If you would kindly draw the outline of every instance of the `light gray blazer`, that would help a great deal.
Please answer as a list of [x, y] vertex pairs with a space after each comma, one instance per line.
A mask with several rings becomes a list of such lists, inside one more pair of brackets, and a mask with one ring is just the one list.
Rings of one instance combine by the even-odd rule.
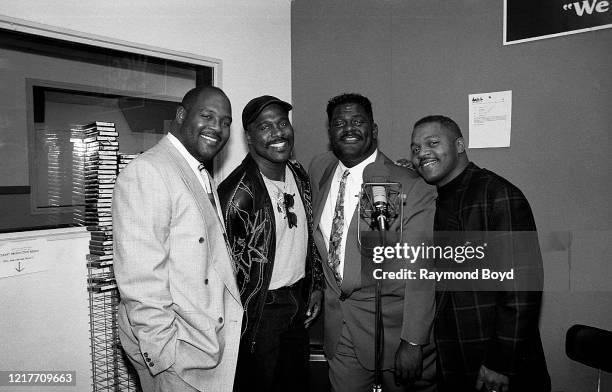
[[232, 391], [239, 344], [241, 323], [243, 312], [233, 270], [231, 257], [228, 253], [221, 224], [214, 207], [203, 190], [194, 172], [166, 136], [155, 146], [138, 157], [127, 166], [118, 177], [113, 196], [114, 269], [121, 297], [118, 316], [118, 324], [122, 346], [131, 360], [149, 369], [151, 374], [155, 375], [171, 367], [185, 381], [200, 390]]

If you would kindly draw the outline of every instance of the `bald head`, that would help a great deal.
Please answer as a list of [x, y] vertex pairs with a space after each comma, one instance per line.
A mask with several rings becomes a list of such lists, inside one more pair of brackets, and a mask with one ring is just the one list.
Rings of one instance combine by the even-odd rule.
[[224, 97], [229, 103], [229, 100], [224, 92], [220, 88], [213, 86], [203, 86], [199, 87], [196, 87], [188, 91], [183, 98], [180, 105], [186, 110], [189, 111], [194, 105], [200, 96], [207, 96], [211, 94], [218, 94]]
[[190, 154], [203, 163], [210, 161], [223, 147], [229, 138], [230, 126], [232, 121], [230, 101], [222, 90], [213, 86], [196, 87], [186, 93], [181, 103], [177, 109], [171, 132], [184, 146]]

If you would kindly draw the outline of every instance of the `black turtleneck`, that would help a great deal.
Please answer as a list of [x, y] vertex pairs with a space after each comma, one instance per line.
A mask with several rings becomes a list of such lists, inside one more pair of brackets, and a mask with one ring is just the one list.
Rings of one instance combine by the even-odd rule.
[[450, 231], [455, 230], [458, 226], [457, 222], [458, 218], [458, 209], [460, 201], [458, 195], [458, 190], [459, 190], [466, 172], [467, 166], [458, 176], [457, 176], [445, 185], [437, 188], [438, 196], [436, 200], [436, 208], [434, 224], [434, 231]]

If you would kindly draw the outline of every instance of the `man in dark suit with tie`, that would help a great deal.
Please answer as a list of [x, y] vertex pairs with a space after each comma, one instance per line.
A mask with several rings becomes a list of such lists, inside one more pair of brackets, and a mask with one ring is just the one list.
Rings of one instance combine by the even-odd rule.
[[[481, 290], [461, 291], [441, 290], [437, 297], [436, 340], [441, 378], [440, 390], [458, 392], [484, 391], [509, 392], [547, 392], [551, 388], [538, 328], [541, 294], [535, 286], [522, 291], [513, 290], [487, 291]], [[438, 232], [497, 232], [495, 237], [513, 235], [534, 240], [516, 242], [517, 248], [507, 248], [498, 258], [506, 261], [492, 260], [498, 265], [512, 263], [518, 278], [525, 271], [535, 270], [541, 278], [541, 257], [537, 239], [535, 223], [529, 204], [520, 190], [505, 179], [470, 162], [467, 157], [466, 148], [460, 129], [452, 119], [442, 116], [428, 116], [416, 122], [412, 136], [412, 164], [426, 182], [437, 186], [438, 194], [434, 230]], [[521, 256], [513, 258], [513, 253]]]
[[[377, 149], [378, 129], [373, 118], [371, 102], [360, 94], [343, 94], [330, 100], [327, 107], [329, 139], [332, 151], [315, 158], [310, 167], [311, 184], [313, 188], [315, 241], [323, 260], [323, 267], [326, 284], [324, 299], [324, 350], [330, 366], [330, 379], [333, 391], [370, 391], [374, 382], [375, 334], [375, 282], [363, 275], [361, 260], [365, 251], [358, 242], [358, 222], [361, 218], [357, 206], [357, 195], [363, 182], [363, 173], [366, 166], [375, 162], [389, 170], [390, 180], [402, 183], [405, 213], [403, 220], [397, 219], [388, 231], [396, 233], [402, 225], [404, 233], [432, 231], [435, 193], [433, 188], [424, 183], [414, 171], [394, 165], [392, 161]], [[383, 280], [382, 285], [383, 353], [382, 357], [383, 387], [384, 391], [434, 391], [435, 351], [430, 341], [434, 311], [434, 293], [430, 290], [423, 290], [419, 283], [406, 280]], [[359, 227], [367, 227], [368, 223], [362, 220]]]

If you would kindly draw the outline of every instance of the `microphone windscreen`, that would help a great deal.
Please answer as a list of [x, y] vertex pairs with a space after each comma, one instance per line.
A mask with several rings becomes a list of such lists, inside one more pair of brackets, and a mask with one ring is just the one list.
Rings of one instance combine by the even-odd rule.
[[363, 174], [363, 180], [365, 183], [378, 182], [389, 182], [390, 172], [387, 166], [381, 161], [375, 161], [365, 167]]

